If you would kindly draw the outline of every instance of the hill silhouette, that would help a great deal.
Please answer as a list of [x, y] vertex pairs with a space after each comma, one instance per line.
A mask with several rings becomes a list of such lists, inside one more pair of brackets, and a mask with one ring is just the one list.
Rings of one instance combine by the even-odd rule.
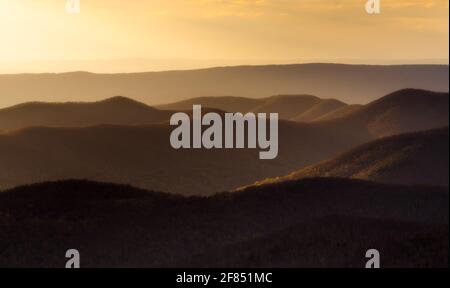
[[377, 140], [357, 147], [337, 157], [319, 164], [313, 165], [292, 173], [287, 176], [264, 180], [257, 183], [259, 185], [296, 179], [320, 177], [338, 177], [363, 179], [386, 183], [414, 185], [432, 185], [449, 186], [449, 131], [448, 127], [442, 129], [398, 135]]
[[299, 121], [310, 122], [347, 105], [334, 99], [322, 99], [307, 95], [282, 95], [261, 99], [254, 99], [239, 97], [201, 97], [166, 105], [162, 105], [154, 108], [126, 97], [117, 96], [96, 102], [77, 102], [55, 103], [31, 102], [21, 104], [6, 108], [0, 109], [0, 129], [7, 130], [13, 130], [36, 126], [53, 127], [70, 127], [91, 126], [107, 124], [116, 125], [131, 125], [154, 124], [168, 121], [173, 113], [183, 111], [191, 115], [193, 105], [202, 105], [203, 113], [212, 112], [223, 113], [227, 111], [234, 112], [240, 112], [269, 113], [278, 112], [281, 119], [288, 120], [297, 117]]
[[190, 110], [194, 104], [200, 104], [205, 107], [231, 112], [241, 112], [270, 113], [278, 112], [281, 119], [299, 122], [335, 121], [339, 118], [338, 125], [365, 126], [368, 133], [378, 136], [384, 136], [418, 130], [423, 130], [440, 126], [435, 123], [440, 123], [443, 127], [448, 120], [448, 93], [441, 93], [418, 89], [402, 89], [389, 94], [366, 105], [349, 105], [335, 99], [322, 99], [309, 95], [280, 95], [259, 99], [252, 99], [240, 97], [204, 97], [194, 98], [175, 103], [157, 106], [161, 109], [174, 110]]
[[363, 109], [356, 111], [350, 118], [353, 120], [361, 119], [363, 121], [368, 119], [368, 128], [371, 134], [382, 136], [386, 136], [413, 131], [429, 129], [438, 126], [445, 126], [449, 119], [448, 115], [449, 111], [449, 93], [439, 93], [415, 89], [405, 89], [390, 94], [369, 104]]
[[259, 98], [280, 94], [305, 94], [316, 95], [322, 98], [331, 98], [353, 104], [365, 104], [393, 91], [408, 87], [439, 91], [449, 91], [448, 79], [449, 75], [448, 65], [403, 65], [383, 66], [328, 64], [297, 64], [291, 65], [249, 66], [225, 67], [195, 70], [120, 74], [97, 74], [81, 72], [54, 74], [32, 74], [0, 75], [0, 95], [5, 95], [0, 100], [0, 107], [5, 107], [25, 102], [36, 101], [54, 102], [79, 101], [96, 101], [116, 95], [124, 95], [150, 105], [164, 104], [201, 96], [212, 96], [229, 95]]
[[250, 112], [257, 113], [279, 113], [280, 119], [304, 122], [310, 122], [318, 118], [339, 108], [347, 106], [345, 103], [332, 99], [321, 99], [317, 97], [309, 95], [278, 95], [260, 99], [252, 99], [248, 98], [227, 96], [223, 97], [204, 97], [194, 98], [170, 104], [156, 106], [160, 109], [173, 110], [183, 110], [192, 109], [192, 105], [196, 104], [200, 104], [204, 107], [219, 109], [225, 111], [246, 113]]
[[20, 104], [9, 108], [0, 109], [0, 129], [9, 130], [19, 129], [33, 126], [64, 127], [88, 126], [106, 124], [126, 125], [147, 124], [166, 121], [170, 118], [171, 112], [158, 110], [128, 98], [124, 97], [114, 97], [99, 102], [81, 103], [42, 103], [36, 102]]
[[[75, 178], [129, 184], [142, 188], [180, 193], [188, 195], [194, 193], [209, 194], [236, 188], [282, 172], [287, 173], [297, 167], [298, 163], [314, 163], [322, 153], [332, 156], [339, 146], [325, 144], [312, 146], [311, 142], [319, 141], [318, 136], [306, 141], [302, 140], [303, 126], [294, 123], [280, 122], [279, 130], [281, 150], [278, 158], [273, 161], [260, 161], [257, 149], [198, 149], [176, 150], [172, 148], [169, 141], [171, 129], [168, 124], [125, 126], [104, 125], [100, 126], [63, 128], [35, 127], [0, 134], [0, 158], [2, 162], [0, 169], [0, 187], [4, 189], [37, 182]], [[301, 145], [308, 154], [290, 154]]]
[[317, 127], [327, 127], [331, 129], [347, 130], [350, 134], [350, 138], [354, 131], [358, 134], [364, 133], [368, 134], [370, 138], [384, 137], [392, 135], [443, 127], [448, 125], [449, 117], [449, 94], [416, 89], [403, 89], [384, 96], [377, 100], [359, 108], [338, 118], [315, 122]]
[[128, 186], [74, 180], [25, 186], [0, 193], [0, 267], [64, 267], [66, 249], [77, 248], [82, 256], [82, 267], [216, 267], [220, 266], [229, 267], [364, 267], [366, 247], [378, 247], [383, 255], [383, 267], [448, 267], [448, 222], [449, 196], [448, 189], [433, 187], [408, 187], [383, 185], [361, 181], [329, 178], [292, 181], [259, 187], [253, 187], [238, 193], [226, 193], [207, 198], [192, 197], [188, 198], [136, 189]]
[[[334, 99], [322, 99], [309, 95], [279, 95], [261, 99], [254, 99], [228, 96], [224, 97], [200, 97], [161, 106], [154, 108], [125, 97], [114, 97], [98, 102], [83, 102], [51, 103], [29, 102], [6, 108], [0, 109], [0, 130], [14, 130], [34, 126], [67, 127], [91, 126], [104, 124], [121, 125], [153, 124], [167, 121], [174, 112], [184, 111], [191, 114], [192, 105], [201, 105], [205, 113], [212, 111], [221, 113], [228, 112], [279, 113], [280, 119], [301, 122], [313, 122], [349, 118], [356, 123], [367, 122], [361, 124], [368, 126], [372, 133], [396, 134], [397, 127], [391, 125], [403, 126], [410, 125], [413, 132], [420, 124], [425, 128], [434, 127], [434, 121], [446, 122], [445, 115], [448, 110], [445, 105], [448, 101], [448, 93], [436, 93], [423, 90], [411, 89], [403, 89], [366, 105], [349, 105]], [[408, 131], [405, 126], [400, 132]], [[416, 113], [415, 120], [411, 117]], [[439, 115], [443, 118], [438, 120]]]
[[348, 105], [340, 101], [333, 99], [326, 99], [311, 107], [311, 108], [306, 111], [290, 119], [293, 121], [304, 122], [310, 122], [315, 121], [324, 117], [329, 114], [337, 111], [344, 108], [348, 107]]
[[[308, 123], [298, 123], [280, 120], [279, 129], [279, 154], [277, 159], [269, 161], [259, 161], [258, 150], [240, 149], [212, 149], [174, 150], [169, 144], [170, 125], [166, 123], [151, 125], [122, 126], [104, 125], [94, 127], [68, 128], [27, 128], [0, 134], [0, 158], [2, 162], [0, 169], [0, 188], [4, 189], [39, 182], [74, 178], [128, 184], [147, 189], [165, 191], [187, 195], [209, 195], [222, 191], [232, 190], [263, 179], [281, 176], [328, 159], [356, 146], [385, 136], [407, 132], [448, 126], [448, 94], [416, 90], [402, 90], [338, 119]], [[417, 116], [418, 108], [422, 107], [422, 114]], [[381, 119], [376, 115], [385, 115]], [[390, 111], [396, 111], [393, 115]]]

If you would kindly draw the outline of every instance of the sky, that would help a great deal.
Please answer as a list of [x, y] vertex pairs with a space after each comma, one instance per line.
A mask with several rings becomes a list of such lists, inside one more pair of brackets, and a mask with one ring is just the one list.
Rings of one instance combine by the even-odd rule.
[[382, 64], [397, 63], [448, 63], [449, 47], [448, 0], [381, 0], [381, 13], [376, 15], [367, 13], [365, 9], [366, 0], [138, 0], [80, 0], [81, 8], [79, 15], [67, 13], [65, 9], [67, 0], [0, 0], [0, 73], [39, 72], [60, 72], [68, 70], [86, 70], [94, 72], [127, 72], [143, 70], [158, 70], [223, 65], [313, 62], [336, 62]]

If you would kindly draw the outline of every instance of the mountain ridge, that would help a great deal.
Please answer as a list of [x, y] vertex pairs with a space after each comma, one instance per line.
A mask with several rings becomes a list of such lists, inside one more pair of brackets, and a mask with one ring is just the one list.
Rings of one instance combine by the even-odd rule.
[[0, 129], [5, 130], [12, 130], [34, 126], [63, 127], [88, 126], [107, 124], [127, 124], [131, 125], [142, 124], [147, 124], [168, 121], [172, 112], [159, 110], [145, 104], [123, 96], [115, 96], [100, 101], [90, 102], [62, 102], [58, 103], [50, 102], [30, 102], [14, 105], [15, 106], [0, 109]]
[[149, 105], [158, 105], [205, 95], [232, 95], [259, 98], [279, 94], [307, 94], [316, 95], [322, 98], [333, 98], [351, 104], [365, 104], [392, 91], [409, 87], [446, 92], [449, 90], [448, 79], [449, 74], [448, 65], [394, 65], [390, 66], [327, 64], [295, 64], [289, 65], [222, 67], [196, 70], [115, 74], [101, 74], [87, 73], [0, 75], [0, 94], [9, 96], [0, 100], [0, 107], [10, 106], [19, 102], [27, 102], [32, 100], [58, 102], [64, 99], [77, 99], [81, 101], [91, 101], [118, 95], [125, 95]]
[[[428, 101], [428, 92], [421, 92], [412, 109], [405, 105], [395, 106], [396, 113], [380, 122], [374, 113], [357, 112], [335, 120], [301, 123], [280, 120], [279, 125], [279, 157], [270, 161], [260, 161], [256, 149], [188, 149], [174, 150], [169, 143], [171, 128], [168, 122], [149, 125], [108, 125], [79, 128], [43, 128], [27, 129], [14, 133], [0, 134], [0, 158], [3, 164], [0, 168], [0, 188], [8, 188], [30, 183], [71, 178], [77, 178], [136, 185], [141, 188], [178, 193], [186, 195], [209, 195], [223, 191], [232, 190], [268, 178], [285, 175], [299, 169], [321, 162], [356, 146], [382, 137], [414, 131], [431, 129], [448, 125], [448, 94], [436, 94], [438, 101]], [[418, 108], [424, 113], [420, 117], [426, 121], [416, 121]], [[412, 90], [400, 91], [406, 101]], [[387, 111], [391, 111], [391, 107], [382, 105]], [[391, 125], [384, 125], [388, 118]]]

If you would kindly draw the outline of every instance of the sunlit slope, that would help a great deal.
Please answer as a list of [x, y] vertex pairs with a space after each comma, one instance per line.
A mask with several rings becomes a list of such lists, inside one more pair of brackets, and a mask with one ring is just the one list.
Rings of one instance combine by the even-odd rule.
[[[265, 161], [259, 159], [259, 149], [173, 149], [169, 142], [171, 129], [167, 122], [155, 125], [104, 125], [92, 127], [52, 128], [38, 127], [0, 133], [0, 187], [5, 188], [45, 181], [77, 178], [128, 184], [148, 189], [166, 191], [188, 195], [209, 195], [222, 191], [235, 189], [263, 179], [281, 176], [331, 158], [358, 145], [377, 139], [383, 136], [444, 126], [448, 126], [448, 104], [448, 95], [418, 90], [403, 90], [388, 96], [366, 107], [364, 113], [360, 111], [345, 117], [332, 120], [307, 123], [280, 121], [278, 145], [279, 153], [277, 159]], [[402, 99], [402, 105], [397, 105], [398, 101], [391, 101], [393, 97]], [[389, 115], [380, 122], [377, 115]], [[417, 115], [418, 107], [422, 107], [423, 115]]]
[[413, 185], [430, 185], [449, 186], [449, 132], [448, 127], [442, 129], [388, 137], [359, 146], [337, 157], [319, 164], [307, 167], [292, 173], [287, 176], [264, 180], [258, 183], [258, 185], [304, 178], [319, 177], [337, 177], [363, 179], [386, 183]]
[[168, 121], [171, 115], [170, 111], [164, 111], [158, 110], [128, 98], [122, 97], [114, 97], [99, 102], [71, 103], [45, 103], [33, 102], [21, 104], [8, 108], [0, 109], [0, 129], [8, 130], [12, 130], [35, 126], [60, 127], [65, 127], [88, 126], [105, 124], [128, 125], [147, 124]]

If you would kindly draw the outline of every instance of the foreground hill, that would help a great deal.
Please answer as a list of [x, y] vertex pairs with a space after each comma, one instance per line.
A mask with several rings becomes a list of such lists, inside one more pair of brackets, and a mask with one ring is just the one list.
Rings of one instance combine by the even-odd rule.
[[[279, 130], [279, 155], [275, 160], [260, 161], [257, 150], [241, 149], [203, 149], [175, 150], [170, 146], [169, 137], [171, 129], [167, 123], [144, 126], [104, 126], [77, 128], [31, 128], [0, 134], [0, 188], [4, 189], [32, 183], [74, 178], [128, 184], [147, 189], [166, 191], [188, 195], [209, 195], [222, 191], [232, 190], [263, 179], [284, 175], [335, 156], [340, 153], [356, 146], [383, 136], [439, 127], [448, 126], [448, 95], [419, 90], [403, 90], [386, 97], [345, 117], [332, 120], [307, 123], [299, 123], [280, 121]], [[422, 115], [417, 114], [418, 106], [422, 106]], [[402, 101], [392, 101], [393, 97]], [[376, 115], [383, 115], [382, 120]], [[396, 111], [393, 115], [390, 111]]]
[[124, 97], [114, 97], [99, 102], [83, 103], [40, 103], [34, 102], [21, 104], [8, 108], [0, 109], [0, 129], [9, 130], [19, 129], [32, 126], [51, 126], [61, 127], [88, 126], [106, 124], [128, 125], [156, 123], [166, 121], [170, 118], [171, 112], [158, 110], [146, 105]]
[[366, 249], [377, 247], [381, 251], [383, 267], [448, 267], [448, 230], [449, 192], [445, 188], [389, 186], [354, 180], [334, 179], [310, 179], [252, 188], [239, 193], [222, 194], [209, 198], [185, 198], [168, 194], [150, 192], [125, 186], [78, 181], [55, 182], [22, 187], [0, 193], [0, 267], [64, 267], [65, 251], [74, 247], [80, 251], [83, 267], [182, 267], [188, 266], [267, 267], [364, 267]]
[[449, 131], [448, 127], [443, 129], [393, 136], [365, 144], [353, 149], [331, 160], [296, 171], [287, 176], [270, 179], [258, 182], [258, 185], [296, 179], [316, 177], [336, 177], [365, 179], [384, 183], [407, 184], [421, 184], [449, 186]]
[[326, 64], [299, 64], [293, 65], [251, 66], [227, 67], [195, 70], [120, 74], [96, 74], [81, 72], [54, 74], [32, 74], [0, 75], [0, 108], [31, 101], [64, 102], [69, 100], [86, 101], [96, 101], [116, 95], [124, 95], [150, 105], [164, 104], [200, 96], [208, 96], [231, 95], [258, 98], [281, 94], [305, 94], [316, 95], [322, 98], [333, 98], [348, 103], [367, 103], [376, 99], [380, 96], [405, 87], [419, 88], [437, 91], [449, 91], [448, 79], [449, 75], [448, 65], [404, 65], [382, 66]]
[[228, 96], [213, 96], [211, 97], [200, 97], [192, 98], [185, 100], [173, 103], [161, 105], [157, 106], [158, 109], [179, 111], [192, 109], [192, 105], [202, 105], [202, 107], [208, 107], [214, 109], [219, 109], [224, 111], [233, 112], [239, 112], [244, 113], [249, 112], [256, 107], [264, 103], [266, 99], [255, 99], [242, 97]]

